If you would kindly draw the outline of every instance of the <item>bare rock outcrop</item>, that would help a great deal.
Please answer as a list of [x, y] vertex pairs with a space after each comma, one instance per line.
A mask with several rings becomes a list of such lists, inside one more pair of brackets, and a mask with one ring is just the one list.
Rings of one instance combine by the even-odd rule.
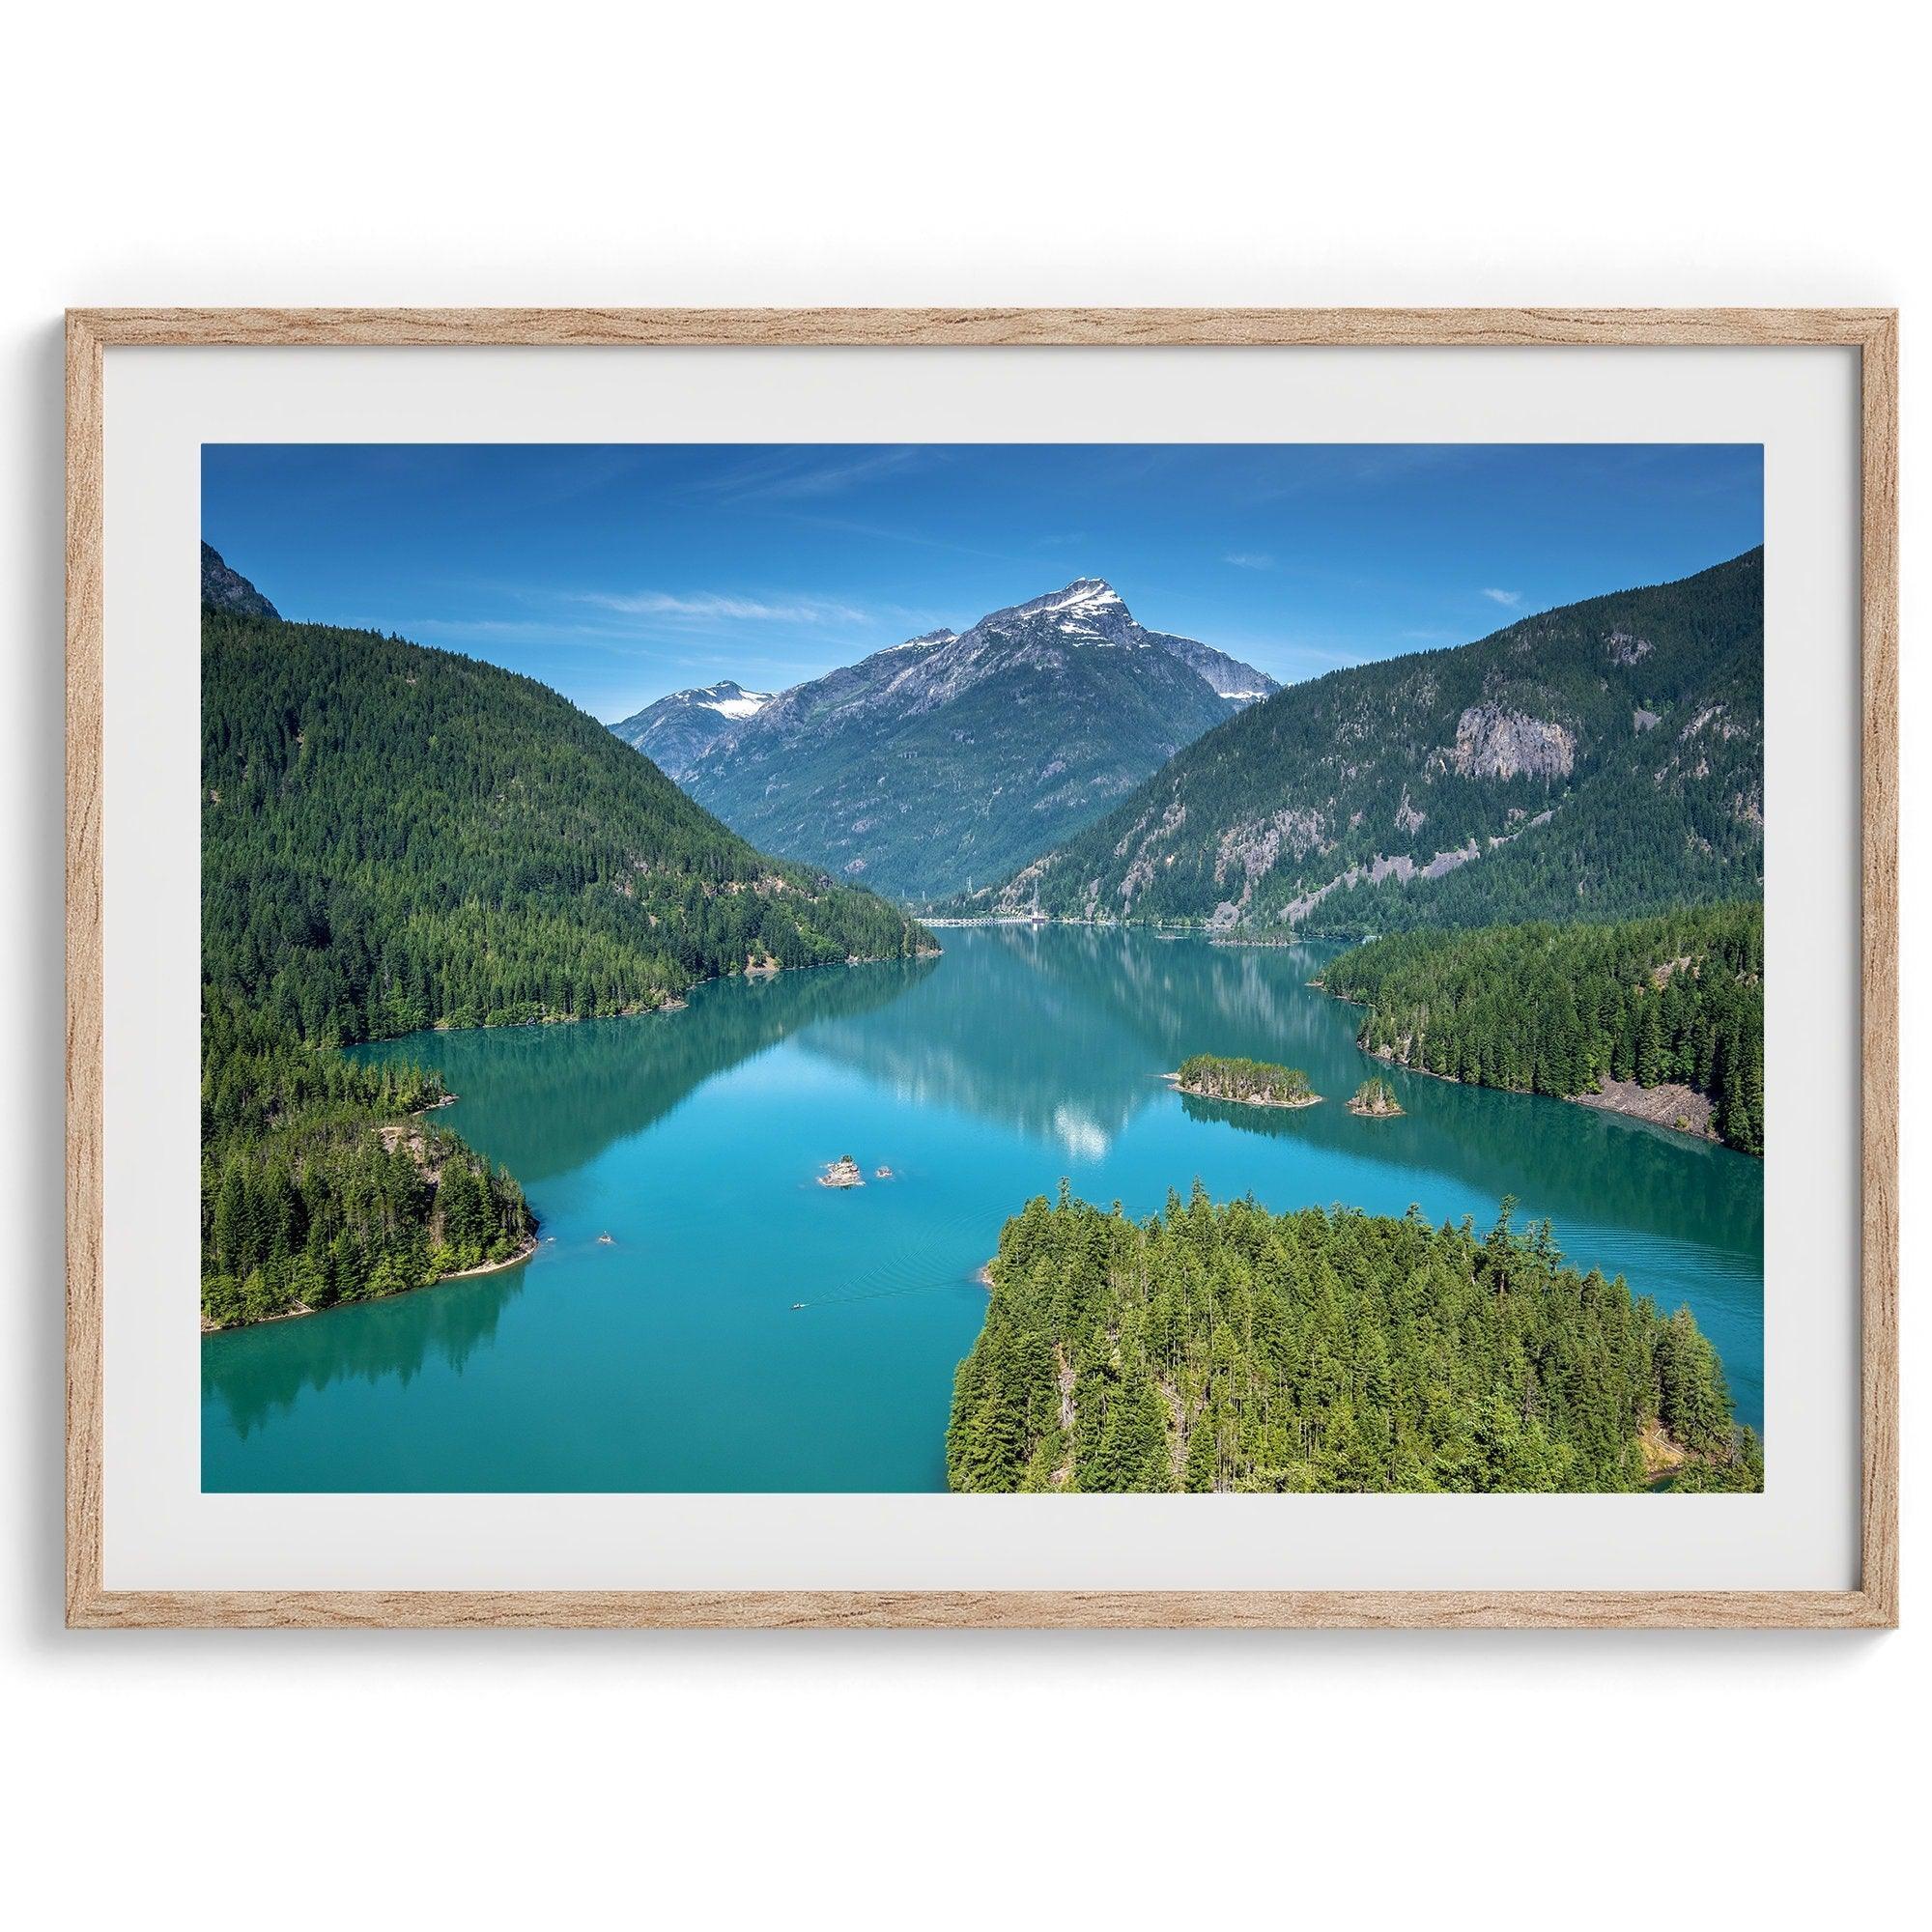
[[1213, 875], [1217, 885], [1225, 884], [1230, 873], [1237, 868], [1250, 881], [1272, 870], [1284, 849], [1296, 861], [1323, 845], [1323, 823], [1321, 813], [1312, 810], [1283, 810], [1263, 820], [1237, 824], [1220, 835]]
[[1455, 748], [1444, 754], [1448, 767], [1463, 777], [1509, 779], [1520, 776], [1548, 779], [1569, 776], [1574, 769], [1577, 744], [1574, 732], [1564, 725], [1486, 702], [1466, 708], [1459, 718]]

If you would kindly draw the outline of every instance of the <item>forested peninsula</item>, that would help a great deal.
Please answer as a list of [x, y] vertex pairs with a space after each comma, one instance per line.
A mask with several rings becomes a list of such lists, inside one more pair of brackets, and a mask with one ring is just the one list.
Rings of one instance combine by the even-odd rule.
[[1744, 1152], [1762, 1154], [1764, 1125], [1763, 916], [1761, 903], [1691, 909], [1616, 923], [1529, 924], [1388, 935], [1344, 952], [1324, 967], [1321, 982], [1331, 994], [1368, 1009], [1357, 1038], [1364, 1049], [1395, 1064], [1471, 1084], [1581, 1100], [1703, 1133]]
[[1057, 1205], [1036, 1198], [1002, 1232], [984, 1328], [956, 1377], [948, 1447], [949, 1485], [954, 1492], [1636, 1492], [1666, 1476], [1672, 1490], [1761, 1490], [1763, 1455], [1753, 1433], [1737, 1429], [1718, 1356], [1686, 1309], [1666, 1318], [1617, 1280], [1565, 1268], [1548, 1224], [1515, 1231], [1510, 1202], [1490, 1233], [1341, 1209], [1271, 1214], [1251, 1200], [1215, 1206], [1200, 1187], [1144, 1223], [1072, 1200], [1064, 1181]]
[[446, 1097], [433, 1073], [357, 1067], [329, 1049], [430, 1027], [498, 1025], [636, 1012], [669, 1004], [702, 978], [928, 952], [930, 935], [878, 896], [759, 853], [684, 797], [651, 763], [546, 687], [495, 667], [373, 633], [283, 622], [230, 606], [203, 611], [203, 1317], [220, 1326], [393, 1292], [516, 1256], [531, 1239], [532, 1220], [517, 1184], [418, 1113]]

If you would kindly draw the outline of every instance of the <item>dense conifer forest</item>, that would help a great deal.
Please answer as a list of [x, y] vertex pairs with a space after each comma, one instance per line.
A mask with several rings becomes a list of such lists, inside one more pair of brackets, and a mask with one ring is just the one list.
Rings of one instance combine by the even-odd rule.
[[1560, 1492], [1645, 1490], [1672, 1462], [1675, 1490], [1761, 1490], [1763, 1456], [1753, 1434], [1737, 1429], [1717, 1354], [1686, 1310], [1666, 1317], [1617, 1280], [1565, 1268], [1548, 1224], [1515, 1231], [1510, 1202], [1490, 1233], [1342, 1209], [1271, 1214], [1250, 1200], [1215, 1206], [1201, 1189], [1142, 1224], [1071, 1199], [1064, 1182], [1057, 1205], [1036, 1198], [1002, 1230], [985, 1328], [957, 1374], [948, 1443], [950, 1487], [956, 1492]]
[[633, 1012], [664, 1005], [708, 976], [913, 954], [931, 945], [922, 928], [881, 898], [760, 854], [686, 799], [646, 760], [545, 687], [496, 668], [390, 638], [208, 610], [203, 612], [203, 1295], [205, 1320], [224, 1323], [391, 1292], [514, 1254], [532, 1226], [520, 1190], [446, 1131], [406, 1117], [442, 1097], [434, 1075], [357, 1067], [326, 1049], [433, 1026], [468, 1027]]
[[1195, 1054], [1183, 1062], [1176, 1076], [1179, 1087], [1184, 1092], [1204, 1097], [1262, 1105], [1298, 1107], [1318, 1099], [1304, 1071], [1248, 1058]]
[[1359, 1044], [1399, 1064], [1473, 1084], [1565, 1097], [1595, 1092], [1605, 1078], [1651, 1088], [1675, 1082], [1711, 1097], [1714, 1129], [1727, 1145], [1752, 1154], [1764, 1151], [1763, 907], [1753, 903], [1695, 909], [1609, 924], [1523, 924], [1448, 933], [1410, 932], [1380, 938], [1337, 956], [1322, 972], [1329, 992], [1367, 1008]]

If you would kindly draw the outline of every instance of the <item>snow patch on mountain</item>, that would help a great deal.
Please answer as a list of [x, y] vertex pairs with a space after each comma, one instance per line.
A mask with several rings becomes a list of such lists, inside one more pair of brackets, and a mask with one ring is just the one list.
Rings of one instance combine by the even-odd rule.
[[736, 720], [754, 716], [771, 701], [775, 694], [747, 691], [729, 679], [715, 685], [687, 693], [675, 694], [673, 699], [681, 697], [701, 708], [710, 710], [724, 718]]

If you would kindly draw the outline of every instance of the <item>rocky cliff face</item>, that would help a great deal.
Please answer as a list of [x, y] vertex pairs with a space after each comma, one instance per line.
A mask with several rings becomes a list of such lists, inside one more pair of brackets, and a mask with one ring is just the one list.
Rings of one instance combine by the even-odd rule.
[[204, 540], [201, 545], [201, 601], [204, 608], [248, 616], [277, 619], [279, 614], [274, 606], [244, 578], [230, 568], [212, 546]]
[[1520, 775], [1543, 779], [1567, 778], [1574, 769], [1577, 740], [1574, 731], [1560, 723], [1529, 717], [1520, 712], [1505, 710], [1491, 702], [1468, 706], [1458, 720], [1454, 750], [1446, 754], [1449, 766], [1464, 777], [1510, 779]]

